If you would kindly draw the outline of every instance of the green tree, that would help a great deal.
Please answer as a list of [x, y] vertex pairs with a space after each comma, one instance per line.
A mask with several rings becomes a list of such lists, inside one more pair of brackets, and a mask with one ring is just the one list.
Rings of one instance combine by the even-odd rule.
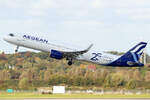
[[141, 74], [139, 70], [137, 69], [136, 69], [133, 74], [134, 79], [139, 81], [142, 80]]
[[144, 77], [146, 82], [150, 82], [150, 71], [147, 71], [145, 77]]
[[28, 78], [24, 78], [20, 80], [19, 83], [19, 88], [21, 89], [25, 89], [25, 90], [29, 88], [29, 82]]
[[112, 86], [111, 81], [111, 75], [107, 75], [106, 80], [105, 78], [104, 86], [107, 87], [111, 87]]
[[133, 80], [128, 81], [128, 83], [126, 85], [127, 89], [135, 89], [137, 84], [136, 85], [136, 81], [132, 79]]
[[111, 81], [111, 85], [115, 87], [122, 86], [123, 86], [124, 82], [124, 80], [122, 76], [118, 73], [114, 73], [112, 76]]

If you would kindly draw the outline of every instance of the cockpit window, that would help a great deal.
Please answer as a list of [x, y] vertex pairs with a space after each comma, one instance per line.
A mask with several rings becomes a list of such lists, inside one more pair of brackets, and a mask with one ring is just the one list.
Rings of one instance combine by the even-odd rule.
[[15, 35], [11, 33], [8, 35], [13, 37]]

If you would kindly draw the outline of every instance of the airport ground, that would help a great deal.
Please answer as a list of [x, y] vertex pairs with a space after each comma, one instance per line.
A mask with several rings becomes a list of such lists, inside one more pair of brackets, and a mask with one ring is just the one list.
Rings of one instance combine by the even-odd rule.
[[[7, 100], [67, 100], [65, 99], [4, 99]], [[122, 100], [121, 97], [120, 99], [95, 99], [97, 100]], [[150, 99], [122, 99], [124, 100], [148, 100]], [[83, 99], [66, 99], [69, 100], [83, 100]], [[94, 99], [87, 99], [88, 100], [96, 100]], [[0, 99], [0, 100], [4, 100], [2, 99]], [[85, 99], [84, 100], [87, 100]]]
[[126, 95], [112, 94], [107, 94], [103, 95], [97, 94], [45, 94], [29, 93], [10, 93], [12, 94], [8, 93], [0, 93], [0, 100], [5, 99], [24, 99], [22, 100], [27, 99], [31, 100], [34, 99], [32, 100], [36, 99], [40, 100], [49, 99], [62, 99], [60, 98], [68, 99], [72, 99], [70, 100], [77, 99], [89, 99], [87, 100], [92, 99], [106, 99], [104, 100], [111, 99], [121, 99], [119, 98], [128, 99], [138, 99], [136, 98], [143, 99], [149, 99], [150, 97], [150, 95], [148, 94], [135, 95], [137, 94], [130, 95]]

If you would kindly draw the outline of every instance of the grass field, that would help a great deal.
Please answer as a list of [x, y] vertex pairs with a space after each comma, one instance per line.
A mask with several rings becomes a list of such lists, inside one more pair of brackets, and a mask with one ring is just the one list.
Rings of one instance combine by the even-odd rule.
[[30, 93], [11, 93], [13, 94], [7, 93], [0, 93], [0, 98], [150, 98], [150, 95], [146, 94], [138, 95], [126, 95], [108, 94], [104, 95], [94, 94], [44, 94]]

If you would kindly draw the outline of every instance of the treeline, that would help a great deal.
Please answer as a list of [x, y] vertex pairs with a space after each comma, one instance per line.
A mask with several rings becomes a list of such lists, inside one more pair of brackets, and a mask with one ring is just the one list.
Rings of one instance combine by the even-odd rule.
[[55, 85], [64, 85], [70, 87], [76, 86], [79, 87], [91, 87], [112, 88], [116, 88], [133, 89], [137, 88], [142, 89], [150, 89], [150, 70], [149, 66], [145, 66], [144, 68], [122, 68], [106, 67], [98, 65], [92, 65], [96, 67], [96, 69], [88, 68], [89, 67], [87, 66], [92, 64], [88, 63], [77, 61], [76, 60], [72, 66], [68, 66], [65, 60], [58, 60], [52, 59], [50, 58], [48, 53], [38, 52], [40, 53], [28, 52], [21, 52], [23, 53], [13, 54], [6, 54], [4, 53], [0, 54], [0, 90], [4, 90], [10, 88], [18, 90], [35, 90], [40, 87], [49, 87]]

